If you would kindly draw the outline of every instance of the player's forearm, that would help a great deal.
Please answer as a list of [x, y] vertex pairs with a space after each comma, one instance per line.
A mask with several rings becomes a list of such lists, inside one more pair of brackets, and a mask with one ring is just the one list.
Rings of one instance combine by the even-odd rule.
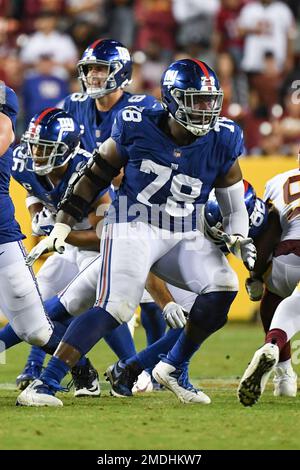
[[66, 240], [66, 242], [74, 246], [82, 248], [92, 249], [96, 251], [98, 251], [99, 250], [100, 242], [95, 230], [81, 230], [83, 231], [77, 230], [79, 231], [71, 231]]
[[215, 191], [216, 197], [219, 204], [221, 213], [223, 218], [222, 224], [225, 232], [230, 235], [237, 234], [247, 237], [249, 230], [249, 217], [244, 200], [244, 185], [242, 180], [226, 188], [216, 188]]
[[150, 272], [147, 279], [146, 284], [146, 288], [147, 290], [162, 310], [169, 302], [173, 302], [174, 300], [170, 292], [167, 287], [165, 282]]
[[277, 210], [274, 208], [269, 211], [266, 229], [256, 238], [255, 243], [257, 251], [257, 259], [254, 268], [253, 277], [262, 278], [268, 268], [274, 250], [277, 244], [280, 242], [282, 231], [280, 220]]

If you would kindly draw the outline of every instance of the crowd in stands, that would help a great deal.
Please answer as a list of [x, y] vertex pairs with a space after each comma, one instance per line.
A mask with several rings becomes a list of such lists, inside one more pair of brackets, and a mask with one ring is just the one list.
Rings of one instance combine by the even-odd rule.
[[129, 90], [135, 92], [145, 92], [159, 96], [159, 83], [162, 72], [171, 61], [184, 57], [192, 57], [205, 61], [217, 71], [225, 94], [223, 109], [223, 114], [239, 122], [245, 133], [247, 155], [293, 155], [298, 154], [300, 139], [300, 0], [76, 0], [0, 0], [0, 78], [15, 90], [20, 98], [21, 106], [18, 133], [21, 134], [32, 115], [46, 107], [55, 105], [65, 96], [71, 92], [79, 91], [76, 64], [86, 46], [101, 37], [109, 37], [120, 41], [131, 50], [134, 61], [134, 76]]

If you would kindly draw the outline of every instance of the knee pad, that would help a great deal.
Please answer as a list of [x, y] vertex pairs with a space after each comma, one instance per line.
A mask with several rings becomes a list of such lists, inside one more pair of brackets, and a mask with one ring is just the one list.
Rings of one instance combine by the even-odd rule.
[[33, 331], [25, 332], [24, 331], [21, 335], [20, 332], [16, 332], [18, 336], [19, 336], [25, 341], [32, 345], [39, 346], [44, 346], [49, 340], [52, 334], [53, 330], [50, 324], [46, 325], [44, 325], [40, 327]]
[[213, 292], [198, 296], [191, 310], [189, 318], [191, 322], [209, 333], [216, 331], [226, 324], [229, 309], [238, 291], [232, 292], [221, 291], [219, 292]]
[[217, 288], [219, 292], [226, 292], [230, 291], [231, 292], [238, 291], [239, 289], [239, 282], [237, 274], [231, 269], [221, 269], [216, 272], [214, 276], [214, 285], [218, 287]]
[[14, 276], [12, 272], [8, 274], [7, 278], [10, 288], [10, 294], [6, 298], [6, 302], [8, 310], [13, 311], [18, 311], [24, 308], [24, 304], [25, 298], [27, 303], [30, 302], [30, 296], [34, 295], [36, 287], [34, 282], [31, 276], [25, 276], [20, 282], [20, 276]]
[[124, 301], [108, 301], [106, 308], [105, 306], [106, 311], [110, 313], [114, 319], [118, 321], [121, 324], [125, 322], [127, 322], [126, 323], [130, 321], [138, 305], [131, 301], [127, 300], [122, 300]]

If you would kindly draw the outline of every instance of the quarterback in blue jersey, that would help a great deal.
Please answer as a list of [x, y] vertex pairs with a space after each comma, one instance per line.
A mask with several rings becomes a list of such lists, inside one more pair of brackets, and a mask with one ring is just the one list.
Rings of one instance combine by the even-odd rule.
[[[47, 350], [54, 352], [57, 341], [60, 336], [58, 326], [50, 321], [45, 312], [42, 301], [33, 272], [25, 264], [26, 253], [21, 241], [24, 237], [21, 232], [19, 226], [14, 217], [14, 207], [9, 194], [9, 185], [13, 160], [13, 150], [14, 132], [18, 106], [17, 98], [13, 90], [1, 83], [0, 88], [0, 213], [0, 281], [1, 285], [0, 296], [0, 308], [11, 323], [13, 329], [10, 339], [14, 345], [22, 340], [41, 346]], [[1, 341], [1, 349], [7, 349], [12, 345], [8, 342]]]
[[[256, 252], [252, 239], [248, 238], [249, 219], [244, 200], [244, 188], [241, 171], [237, 160], [243, 150], [243, 139], [241, 129], [231, 121], [220, 118], [223, 94], [214, 71], [204, 63], [194, 59], [183, 59], [170, 65], [163, 75], [161, 87], [164, 109], [126, 108], [118, 113], [111, 138], [103, 143], [92, 162], [70, 188], [60, 207], [53, 231], [31, 251], [27, 260], [30, 265], [44, 252], [62, 249], [73, 224], [80, 220], [100, 189], [106, 186], [124, 168], [124, 176], [119, 194], [109, 211], [100, 249], [102, 255], [100, 270], [101, 275], [95, 306], [73, 321], [40, 380], [32, 383], [18, 398], [19, 404], [32, 405], [49, 400], [54, 405], [61, 406], [62, 402], [54, 396], [61, 380], [73, 364], [106, 334], [130, 319], [140, 300], [150, 270], [169, 283], [197, 295], [185, 327], [174, 346], [153, 370], [153, 376], [160, 383], [168, 387], [182, 402], [210, 403], [210, 398], [203, 392], [186, 383], [182, 376], [184, 367], [206, 338], [225, 324], [229, 308], [238, 291], [238, 282], [224, 255], [212, 242], [205, 238], [199, 227], [200, 214], [213, 187], [223, 216], [224, 241], [231, 252], [242, 259], [247, 267], [252, 269], [256, 258]], [[83, 337], [81, 333], [83, 325], [89, 333]]]

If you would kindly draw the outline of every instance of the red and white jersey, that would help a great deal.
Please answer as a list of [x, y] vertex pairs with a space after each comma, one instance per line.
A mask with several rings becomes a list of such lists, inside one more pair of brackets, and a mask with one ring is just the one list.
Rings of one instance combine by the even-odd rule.
[[278, 211], [280, 216], [280, 220], [282, 231], [281, 241], [295, 239], [300, 239], [300, 170], [297, 168], [277, 175], [271, 179], [266, 184], [264, 199], [265, 201], [270, 200]]

